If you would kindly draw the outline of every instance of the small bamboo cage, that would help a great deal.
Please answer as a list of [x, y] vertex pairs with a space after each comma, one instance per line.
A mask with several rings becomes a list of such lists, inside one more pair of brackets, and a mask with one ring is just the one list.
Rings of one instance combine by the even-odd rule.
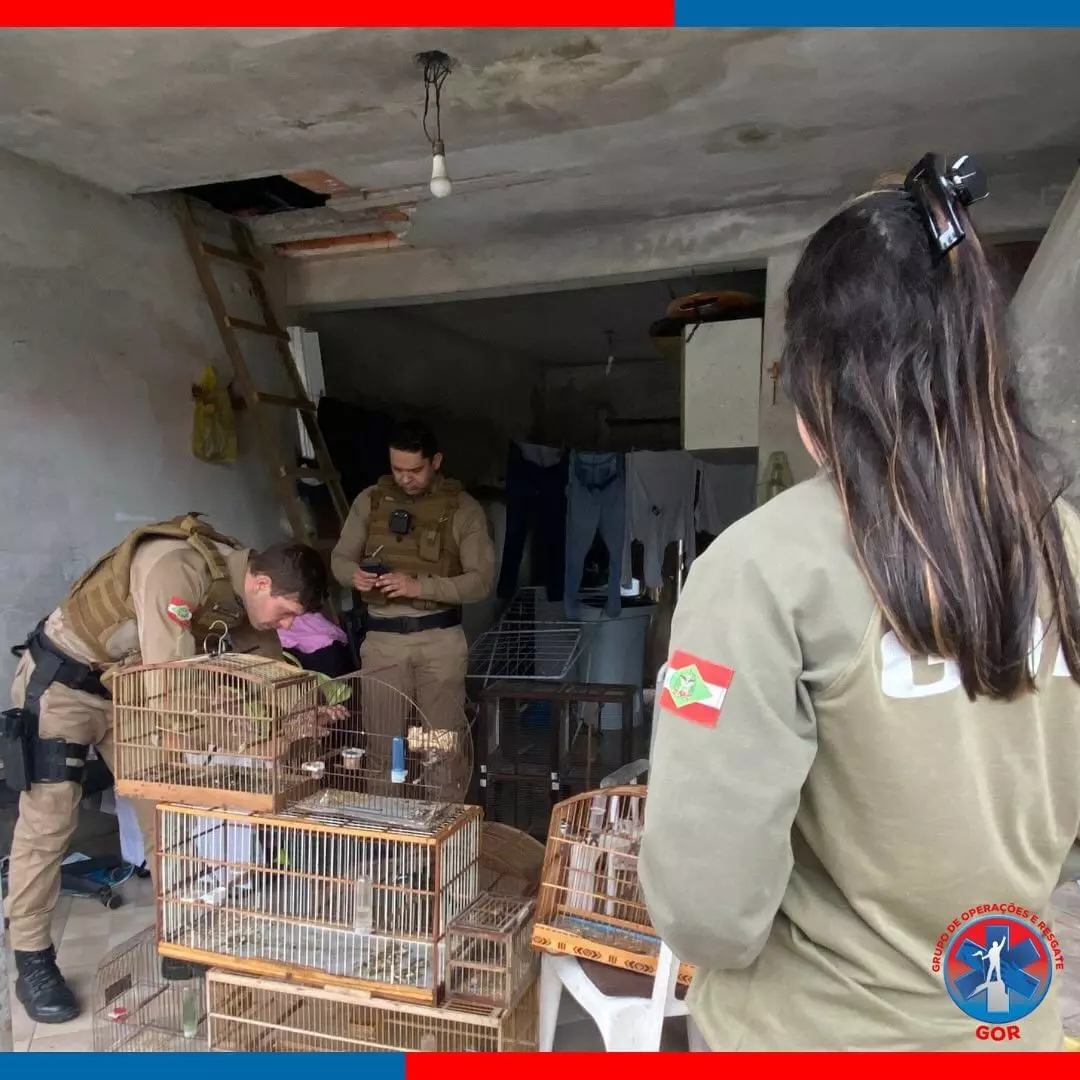
[[281, 662], [252, 655], [228, 653], [118, 670], [112, 685], [116, 750], [116, 789], [119, 794], [143, 799], [260, 812], [278, 811], [315, 790], [313, 776], [302, 767], [312, 754], [311, 720], [296, 707], [310, 698], [316, 684], [314, 675]]
[[365, 992], [332, 987], [309, 987], [215, 970], [207, 976], [210, 1050], [232, 1052], [377, 1052], [381, 1051], [486, 1052], [532, 1052], [538, 1048], [538, 984], [535, 980], [512, 1009], [497, 1009], [451, 1004], [439, 1008], [384, 1000]]
[[151, 927], [114, 950], [101, 963], [96, 974], [93, 1004], [93, 1043], [95, 1052], [166, 1052], [205, 1051], [207, 1047], [205, 979], [194, 970], [186, 981], [166, 981], [161, 972], [162, 959], [158, 954], [155, 928]]
[[511, 1007], [523, 991], [537, 979], [539, 957], [531, 948], [531, 918], [535, 905], [533, 901], [485, 893], [449, 924], [447, 938], [447, 974], [446, 991], [448, 1000], [505, 1008]]
[[158, 872], [156, 879], [160, 953], [164, 955], [241, 972], [378, 991], [402, 1000], [436, 1003], [444, 980], [445, 933], [448, 923], [478, 896], [479, 807], [443, 806], [439, 817], [405, 828], [371, 824], [352, 812], [348, 804], [330, 805], [323, 794], [280, 815], [251, 815], [169, 806], [158, 807]]
[[[466, 796], [473, 771], [472, 740], [463, 708], [453, 703], [439, 704], [435, 713], [427, 716], [404, 690], [408, 676], [404, 668], [389, 666], [323, 682], [295, 707], [296, 723], [290, 726], [306, 736], [302, 745], [311, 748], [312, 760], [305, 765], [321, 784], [364, 812], [369, 819], [381, 818], [387, 824], [413, 823], [425, 814], [438, 814], [444, 806], [460, 804]], [[394, 741], [400, 742], [395, 762]]]
[[[643, 827], [647, 788], [643, 785], [630, 785], [582, 794], [557, 804], [553, 811], [532, 937], [534, 948], [553, 953], [565, 953], [646, 974], [655, 974], [660, 941], [651, 923], [638, 879], [638, 857]], [[692, 977], [692, 967], [682, 964], [678, 981], [686, 986]]]

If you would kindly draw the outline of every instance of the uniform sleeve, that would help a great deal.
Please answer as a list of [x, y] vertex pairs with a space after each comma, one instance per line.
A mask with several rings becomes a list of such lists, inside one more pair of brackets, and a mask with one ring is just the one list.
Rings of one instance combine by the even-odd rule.
[[804, 782], [816, 751], [816, 730], [810, 699], [800, 679], [803, 668], [801, 650], [790, 612], [750, 553], [732, 550], [720, 537], [693, 566], [672, 622], [671, 651], [656, 705], [640, 874], [645, 898], [656, 929], [680, 960], [710, 970], [743, 968], [752, 963], [764, 945], [787, 886], [793, 863], [790, 836]]
[[1063, 866], [1059, 881], [1059, 885], [1074, 881], [1080, 881], [1080, 838], [1072, 846]]
[[459, 550], [462, 573], [453, 577], [420, 576], [421, 588], [420, 598], [452, 606], [478, 602], [490, 595], [494, 582], [495, 553], [486, 517], [481, 506], [471, 499], [461, 506], [455, 515], [452, 526]]
[[369, 489], [361, 493], [352, 504], [343, 527], [341, 535], [331, 555], [331, 571], [338, 584], [351, 589], [353, 576], [359, 568], [364, 551], [371, 508], [371, 494]]
[[150, 570], [141, 588], [134, 591], [132, 597], [135, 610], [143, 664], [160, 663], [194, 656], [199, 647], [190, 631], [192, 615], [202, 600], [208, 585], [207, 575], [194, 568], [181, 552], [160, 559]]

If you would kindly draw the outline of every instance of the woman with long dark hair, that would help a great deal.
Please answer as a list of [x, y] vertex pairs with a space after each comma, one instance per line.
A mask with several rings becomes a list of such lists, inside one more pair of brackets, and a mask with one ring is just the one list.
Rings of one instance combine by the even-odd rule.
[[641, 867], [645, 895], [657, 930], [681, 960], [697, 966], [689, 1003], [697, 1027], [710, 1049], [1061, 1049], [1059, 945], [1050, 927], [1050, 893], [1064, 877], [1080, 832], [1080, 621], [1076, 579], [1080, 521], [1043, 470], [1045, 457], [1022, 414], [1002, 292], [966, 208], [986, 191], [981, 173], [966, 157], [950, 168], [929, 154], [900, 183], [884, 183], [848, 204], [811, 237], [789, 285], [782, 375], [804, 442], [822, 471], [731, 527], [693, 566], [672, 624], [672, 650], [659, 693]]

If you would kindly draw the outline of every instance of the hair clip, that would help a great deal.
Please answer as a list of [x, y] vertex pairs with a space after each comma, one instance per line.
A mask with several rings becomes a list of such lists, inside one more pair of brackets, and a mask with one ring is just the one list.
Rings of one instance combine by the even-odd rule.
[[924, 156], [908, 174], [904, 182], [904, 189], [912, 196], [922, 213], [933, 246], [938, 254], [945, 255], [965, 238], [966, 231], [957, 210], [959, 206], [966, 207], [987, 197], [989, 192], [985, 173], [969, 155], [961, 156], [951, 167], [943, 168], [943, 158], [931, 153]]

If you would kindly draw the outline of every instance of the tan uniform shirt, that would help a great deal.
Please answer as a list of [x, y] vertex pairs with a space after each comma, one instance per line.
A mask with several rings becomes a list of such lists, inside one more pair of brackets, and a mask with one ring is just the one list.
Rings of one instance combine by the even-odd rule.
[[[1050, 897], [1080, 831], [1080, 688], [1066, 673], [1056, 639], [1034, 626], [1032, 662], [1040, 692], [1007, 703], [968, 700], [954, 664], [908, 656], [885, 626], [857, 563], [833, 485], [824, 475], [782, 494], [725, 532], [694, 564], [673, 621], [669, 665], [658, 697], [640, 874], [656, 929], [680, 959], [698, 966], [690, 995], [691, 1011], [712, 1050], [1060, 1050], [1063, 1046], [1055, 976], [1046, 999], [1020, 1024], [1020, 1040], [993, 1043], [976, 1039], [977, 1024], [949, 998], [942, 973], [932, 971], [934, 948], [952, 921], [980, 905], [1013, 904], [1049, 919]], [[1071, 550], [1078, 550], [1080, 518], [1066, 506], [1060, 510]]]
[[[197, 611], [211, 585], [211, 574], [205, 560], [189, 545], [182, 541], [169, 539], [152, 539], [140, 544], [132, 558], [130, 588], [136, 618], [119, 627], [108, 641], [106, 650], [111, 659], [118, 661], [140, 656], [143, 663], [159, 663], [193, 656], [204, 649], [204, 641], [196, 641], [189, 628], [169, 610], [178, 604]], [[68, 655], [85, 663], [93, 663], [93, 658], [86, 646], [64, 623], [59, 607], [47, 619], [45, 629], [47, 636]], [[276, 635], [256, 632], [246, 625], [232, 631], [237, 649], [253, 649], [264, 655], [279, 655], [280, 646]], [[238, 600], [240, 612], [249, 551], [221, 547]]]
[[[463, 491], [459, 496], [458, 507], [451, 521], [451, 530], [458, 547], [462, 573], [453, 577], [421, 576], [421, 599], [452, 607], [481, 601], [489, 595], [493, 587], [495, 570], [495, 554], [486, 516], [480, 504]], [[358, 496], [351, 507], [340, 538], [331, 556], [331, 570], [336, 580], [345, 587], [352, 588], [352, 579], [362, 560], [371, 510], [371, 494], [374, 488], [368, 488]], [[393, 617], [432, 614], [406, 601], [369, 605], [370, 613], [377, 617]]]

